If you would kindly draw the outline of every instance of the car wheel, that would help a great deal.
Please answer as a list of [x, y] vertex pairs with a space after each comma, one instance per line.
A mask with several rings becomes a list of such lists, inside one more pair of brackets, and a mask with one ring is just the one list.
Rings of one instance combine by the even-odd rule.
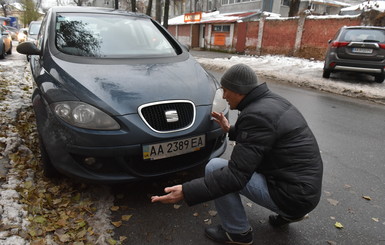
[[11, 42], [10, 48], [7, 52], [7, 54], [10, 54], [8, 55], [12, 54], [12, 44]]
[[39, 146], [41, 155], [41, 159], [42, 163], [43, 171], [44, 176], [48, 178], [52, 178], [60, 176], [59, 172], [56, 170], [52, 163], [50, 159], [47, 151], [41, 137], [39, 135]]
[[324, 69], [323, 72], [322, 77], [325, 78], [330, 78], [331, 71], [327, 69]]
[[375, 82], [378, 83], [382, 83], [384, 80], [384, 75], [382, 74], [378, 75], [375, 75]]
[[2, 52], [0, 54], [0, 59], [4, 59], [6, 55], [5, 48], [3, 45]]

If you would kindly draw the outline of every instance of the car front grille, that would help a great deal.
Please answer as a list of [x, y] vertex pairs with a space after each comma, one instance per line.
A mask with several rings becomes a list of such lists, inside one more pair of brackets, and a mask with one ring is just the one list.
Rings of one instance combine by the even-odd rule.
[[[139, 113], [143, 121], [153, 130], [160, 133], [165, 133], [184, 130], [192, 126], [194, 122], [195, 118], [195, 108], [194, 104], [190, 101], [179, 100], [177, 101], [170, 101], [154, 103], [144, 105], [139, 108]], [[172, 114], [171, 118], [167, 118], [166, 113]]]

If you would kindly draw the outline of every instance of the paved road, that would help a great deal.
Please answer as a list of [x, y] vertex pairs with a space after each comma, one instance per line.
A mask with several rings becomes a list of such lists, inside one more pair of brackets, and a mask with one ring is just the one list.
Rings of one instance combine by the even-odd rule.
[[[323, 186], [323, 194], [320, 204], [307, 220], [292, 225], [287, 229], [274, 229], [267, 224], [267, 217], [271, 212], [250, 203], [245, 199], [246, 209], [254, 230], [255, 244], [374, 244], [385, 245], [385, 212], [384, 208], [385, 194], [385, 169], [383, 149], [385, 148], [385, 106], [325, 93], [281, 85], [269, 80], [264, 80], [271, 89], [292, 101], [305, 115], [318, 140], [325, 166], [325, 172]], [[203, 235], [204, 228], [219, 223], [219, 218], [215, 215], [213, 201], [191, 207], [182, 202], [178, 205], [150, 204], [149, 197], [154, 194], [161, 194], [164, 187], [186, 181], [199, 175], [199, 171], [195, 173], [183, 173], [151, 182], [112, 186], [111, 190], [115, 195], [115, 205], [120, 207], [119, 211], [113, 213], [112, 221], [121, 220], [121, 215], [132, 215], [121, 227], [115, 229], [115, 239], [119, 240], [119, 236], [126, 236], [125, 244], [155, 245], [160, 244], [178, 245], [215, 244]], [[232, 150], [231, 142], [223, 157], [228, 159]], [[205, 55], [229, 57], [226, 53], [209, 53]], [[237, 114], [233, 110], [229, 119], [234, 122]], [[339, 230], [334, 226], [337, 221], [345, 227]], [[213, 73], [218, 78], [223, 74]], [[13, 55], [6, 58], [14, 59]]]
[[[325, 167], [324, 173], [323, 194], [320, 204], [307, 220], [292, 225], [286, 229], [275, 229], [268, 225], [267, 218], [271, 212], [244, 199], [247, 212], [254, 230], [255, 244], [385, 244], [385, 211], [384, 207], [385, 193], [385, 170], [383, 149], [385, 148], [385, 106], [316, 91], [290, 87], [278, 84], [273, 81], [264, 80], [272, 90], [284, 96], [294, 103], [303, 113], [318, 139]], [[115, 213], [116, 220], [123, 214], [132, 214], [131, 220], [123, 226], [115, 230], [116, 236], [123, 235], [129, 237], [124, 244], [168, 244], [173, 245], [186, 244], [215, 244], [205, 237], [203, 233], [204, 228], [219, 222], [218, 216], [212, 216], [215, 209], [212, 201], [191, 207], [182, 202], [179, 206], [156, 204], [150, 204], [149, 197], [153, 194], [160, 194], [165, 186], [186, 181], [195, 176], [186, 173], [155, 182], [132, 185], [124, 185], [114, 188], [115, 194], [121, 198], [116, 199], [116, 205], [123, 207], [123, 211]], [[223, 157], [228, 159], [232, 148], [231, 143]], [[234, 123], [236, 116], [236, 112], [232, 112], [229, 119]], [[335, 222], [340, 222], [345, 228], [339, 229], [335, 227]], [[218, 79], [222, 74], [213, 72]]]

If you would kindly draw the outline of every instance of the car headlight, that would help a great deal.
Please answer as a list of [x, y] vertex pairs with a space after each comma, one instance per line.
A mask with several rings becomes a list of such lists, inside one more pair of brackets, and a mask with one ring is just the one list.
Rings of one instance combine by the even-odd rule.
[[215, 96], [213, 102], [212, 112], [216, 112], [218, 113], [225, 112], [228, 106], [227, 101], [223, 99], [223, 91], [222, 89], [218, 89], [215, 94]]
[[102, 111], [97, 108], [85, 103], [76, 101], [66, 101], [62, 102], [53, 103], [52, 106], [54, 113], [66, 122], [74, 126], [82, 128], [100, 130], [115, 130], [120, 129], [119, 124], [111, 117]]

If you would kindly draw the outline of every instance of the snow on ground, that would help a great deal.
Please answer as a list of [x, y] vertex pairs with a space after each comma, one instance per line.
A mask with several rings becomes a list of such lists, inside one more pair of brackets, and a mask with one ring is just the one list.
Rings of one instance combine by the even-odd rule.
[[[0, 177], [5, 177], [0, 184], [0, 212], [1, 220], [0, 227], [0, 245], [23, 244], [29, 243], [20, 235], [20, 231], [25, 230], [28, 225], [27, 214], [19, 200], [20, 196], [16, 189], [23, 181], [15, 173], [12, 161], [4, 162], [15, 149], [27, 151], [29, 150], [23, 143], [15, 128], [9, 123], [14, 121], [18, 110], [30, 106], [31, 102], [32, 81], [28, 63], [24, 60], [18, 60], [8, 57], [4, 60], [0, 60], [0, 97], [2, 102], [0, 106], [1, 125], [0, 144], [5, 147], [0, 156], [0, 171], [6, 164], [8, 174]], [[385, 102], [385, 83], [379, 84], [369, 81], [370, 78], [364, 76], [338, 77], [327, 79], [322, 79], [322, 62], [282, 56], [263, 56], [259, 57], [241, 56], [229, 56], [225, 58], [209, 58], [197, 57], [198, 61], [204, 66], [209, 69], [224, 71], [233, 65], [239, 63], [246, 63], [255, 70], [258, 76], [272, 78], [279, 81], [293, 84], [297, 86], [305, 86], [325, 91], [374, 100]], [[99, 209], [94, 218], [102, 228], [98, 232], [108, 229], [104, 226], [109, 224], [109, 207], [113, 205], [113, 198], [106, 193], [100, 202], [95, 204]], [[27, 178], [34, 178], [34, 173], [29, 173]], [[101, 234], [100, 239], [105, 235], [108, 239], [109, 235]], [[349, 82], [345, 80], [350, 79], [354, 82]], [[3, 227], [8, 227], [8, 229], [1, 229]]]
[[[27, 207], [22, 203], [20, 190], [23, 190], [24, 184], [30, 182], [36, 185], [45, 181], [36, 179], [35, 169], [27, 167], [26, 172], [24, 176], [20, 176], [20, 167], [13, 160], [13, 153], [30, 160], [29, 156], [33, 154], [26, 144], [23, 138], [19, 135], [18, 130], [15, 125], [22, 123], [17, 118], [17, 113], [23, 110], [30, 110], [31, 103], [32, 83], [32, 78], [29, 65], [24, 56], [15, 53], [0, 62], [0, 147], [2, 150], [0, 158], [0, 245], [25, 245], [29, 244], [28, 237], [30, 218], [27, 212]], [[93, 229], [92, 231], [95, 235], [87, 240], [93, 244], [108, 244], [107, 240], [114, 234], [108, 231], [113, 229], [112, 225], [109, 221], [111, 213], [110, 208], [113, 204], [113, 197], [108, 189], [100, 187], [101, 188], [90, 188], [86, 194], [93, 201], [92, 205], [96, 210], [95, 214], [90, 216], [86, 221]], [[53, 240], [51, 236], [46, 236], [44, 244], [57, 244]], [[16, 56], [23, 57], [17, 60]], [[24, 165], [30, 165], [30, 162]]]
[[[0, 157], [2, 159], [7, 158], [16, 148], [21, 147], [21, 139], [14, 127], [9, 122], [14, 121], [16, 117], [16, 112], [21, 108], [29, 105], [31, 101], [29, 95], [31, 92], [27, 89], [31, 87], [31, 79], [27, 77], [29, 73], [24, 73], [26, 65], [25, 60], [8, 60], [6, 59], [1, 61], [0, 66], [1, 96], [5, 97], [2, 101], [0, 110], [1, 126], [0, 143], [5, 144], [5, 148]], [[0, 187], [0, 214], [1, 218], [0, 229], [0, 244], [8, 245], [15, 244], [26, 244], [26, 241], [18, 235], [21, 230], [25, 230], [28, 225], [27, 216], [22, 204], [18, 202], [20, 197], [16, 189], [23, 182], [18, 177], [14, 169], [12, 167], [14, 162], [10, 161], [8, 167], [10, 167], [6, 180]], [[9, 229], [6, 227], [14, 227]], [[7, 84], [2, 81], [7, 81]]]
[[208, 69], [219, 70], [225, 70], [237, 63], [243, 63], [248, 65], [255, 70], [258, 76], [270, 78], [283, 82], [301, 86], [313, 88], [319, 90], [343, 95], [371, 100], [381, 103], [385, 103], [385, 83], [373, 83], [373, 77], [366, 75], [361, 75], [345, 73], [338, 74], [332, 73], [331, 78], [327, 79], [322, 78], [323, 61], [310, 60], [298, 58], [290, 57], [268, 55], [255, 57], [247, 56], [232, 56], [229, 58], [197, 58], [198, 62]]

